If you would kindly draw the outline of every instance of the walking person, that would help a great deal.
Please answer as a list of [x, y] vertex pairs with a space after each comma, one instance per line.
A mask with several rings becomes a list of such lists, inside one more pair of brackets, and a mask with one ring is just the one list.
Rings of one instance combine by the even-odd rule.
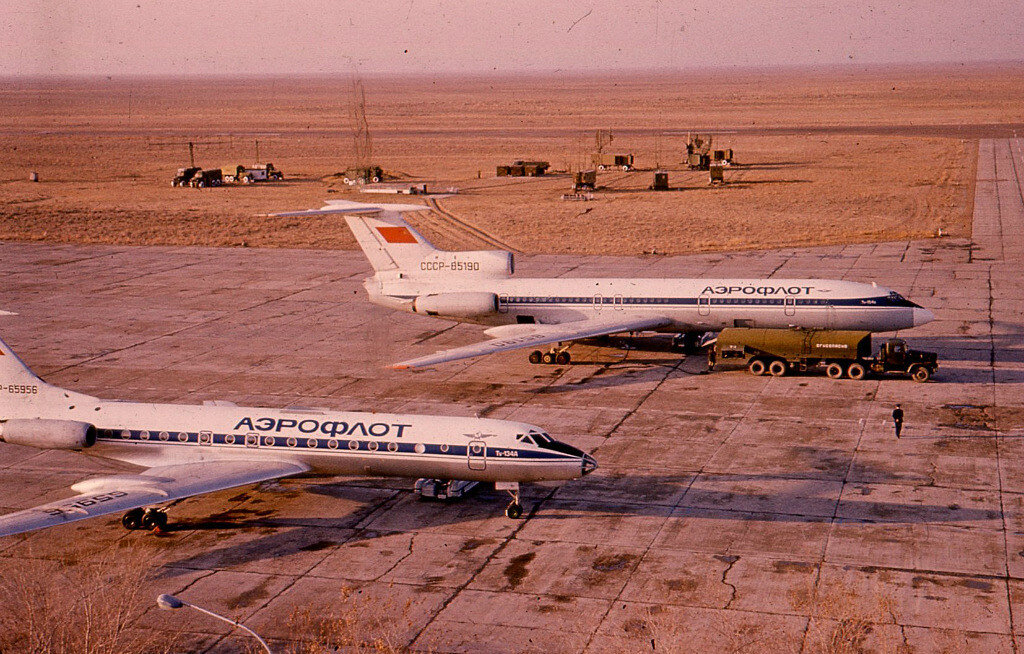
[[904, 413], [899, 403], [896, 405], [892, 413], [893, 423], [894, 421], [896, 439], [899, 439], [901, 434], [903, 423]]

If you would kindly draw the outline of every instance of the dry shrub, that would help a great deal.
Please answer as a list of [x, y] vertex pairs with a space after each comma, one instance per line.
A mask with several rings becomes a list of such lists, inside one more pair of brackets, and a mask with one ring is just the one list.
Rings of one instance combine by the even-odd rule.
[[0, 652], [35, 654], [154, 654], [174, 650], [179, 634], [144, 629], [139, 621], [145, 611], [155, 604], [146, 584], [154, 567], [148, 554], [128, 549], [114, 549], [95, 562], [82, 562], [78, 553], [69, 553], [57, 560], [28, 559], [9, 566], [0, 583]]
[[768, 652], [775, 654], [799, 653], [799, 642], [795, 642], [775, 626], [754, 623], [748, 618], [741, 624], [727, 627], [712, 624], [707, 627], [712, 633], [705, 637], [696, 632], [693, 626], [675, 616], [664, 614], [661, 607], [647, 608], [641, 620], [627, 622], [626, 631], [629, 636], [639, 640], [635, 647], [628, 648], [633, 652], [651, 652], [675, 654], [687, 652], [712, 651], [727, 654], [750, 654]]
[[[839, 582], [824, 590], [819, 588], [808, 593], [796, 601], [796, 605], [817, 620], [808, 631], [806, 651], [816, 654], [859, 654], [870, 651], [882, 654], [907, 654], [910, 650], [903, 640], [895, 600], [890, 596], [875, 592], [866, 603], [851, 587]], [[883, 625], [892, 625], [896, 629], [877, 629]]]
[[[412, 623], [410, 616], [411, 601], [399, 608], [392, 600], [364, 595], [361, 591], [343, 586], [337, 601], [319, 607], [309, 606], [295, 608], [289, 618], [289, 632], [296, 635], [297, 640], [286, 645], [283, 649], [276, 647], [275, 652], [282, 651], [288, 654], [321, 654], [326, 651], [344, 651], [353, 650], [383, 654], [402, 654], [411, 651], [405, 635]], [[255, 654], [264, 650], [250, 646], [249, 651]], [[417, 653], [423, 649], [417, 646]]]

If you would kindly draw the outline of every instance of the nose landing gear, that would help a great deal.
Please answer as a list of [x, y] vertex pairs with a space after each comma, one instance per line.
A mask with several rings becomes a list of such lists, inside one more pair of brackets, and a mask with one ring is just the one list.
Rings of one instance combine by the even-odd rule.
[[518, 482], [496, 482], [495, 485], [496, 490], [505, 490], [510, 493], [512, 500], [505, 510], [506, 517], [514, 520], [520, 518], [523, 513], [523, 508], [520, 502], [519, 490], [519, 486]]

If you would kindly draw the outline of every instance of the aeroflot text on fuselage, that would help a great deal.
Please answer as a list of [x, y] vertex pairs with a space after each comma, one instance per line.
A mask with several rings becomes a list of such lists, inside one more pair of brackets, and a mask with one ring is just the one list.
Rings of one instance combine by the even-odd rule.
[[701, 292], [701, 294], [723, 294], [740, 293], [748, 295], [774, 295], [778, 294], [791, 295], [809, 294], [816, 287], [812, 286], [740, 286], [706, 286]]
[[331, 420], [321, 421], [314, 419], [301, 419], [260, 417], [256, 418], [244, 417], [235, 425], [234, 430], [246, 429], [251, 430], [280, 432], [284, 429], [295, 429], [304, 434], [320, 433], [329, 436], [347, 436], [358, 435], [380, 437], [392, 435], [397, 438], [402, 437], [404, 430], [413, 425], [381, 422], [373, 423], [351, 422]]

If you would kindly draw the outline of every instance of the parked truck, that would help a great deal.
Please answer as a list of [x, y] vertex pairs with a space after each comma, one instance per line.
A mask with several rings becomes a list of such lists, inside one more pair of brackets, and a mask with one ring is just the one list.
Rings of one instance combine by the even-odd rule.
[[232, 182], [251, 183], [263, 181], [277, 181], [283, 179], [283, 173], [275, 168], [271, 162], [264, 164], [255, 164], [251, 166], [241, 165], [231, 165], [222, 167], [221, 170], [225, 181]]
[[172, 187], [182, 187], [187, 186], [192, 178], [198, 173], [203, 170], [199, 167], [193, 167], [179, 168], [176, 174], [172, 180]]
[[632, 169], [634, 165], [634, 155], [627, 153], [607, 153], [599, 152], [591, 154], [591, 160], [592, 164], [602, 171], [608, 168], [619, 168], [623, 171], [628, 171]]
[[824, 370], [827, 376], [834, 379], [846, 377], [860, 381], [869, 375], [904, 374], [919, 382], [928, 381], [938, 368], [936, 353], [910, 349], [903, 339], [891, 339], [882, 343], [876, 356], [872, 356], [871, 332], [835, 330], [727, 328], [720, 333], [709, 351], [710, 367], [733, 364], [746, 366], [750, 374], [782, 376], [795, 371]]

